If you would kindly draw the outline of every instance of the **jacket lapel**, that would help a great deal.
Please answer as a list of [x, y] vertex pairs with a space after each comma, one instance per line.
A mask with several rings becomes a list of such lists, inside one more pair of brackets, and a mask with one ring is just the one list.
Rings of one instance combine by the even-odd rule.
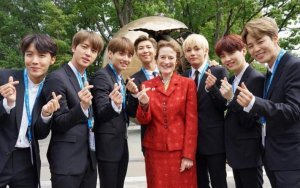
[[68, 76], [68, 78], [70, 81], [73, 87], [76, 92], [76, 93], [80, 91], [81, 89], [76, 76], [70, 66], [67, 63], [63, 65], [63, 67], [65, 71]]
[[165, 91], [164, 86], [164, 84], [162, 82], [160, 77], [155, 78], [155, 89], [159, 92], [167, 96], [170, 96], [175, 90], [179, 82], [179, 76], [175, 73], [173, 73], [173, 75], [170, 81], [170, 83], [168, 87], [167, 91]]
[[273, 92], [275, 87], [281, 76], [283, 71], [286, 64], [285, 63], [289, 57], [289, 54], [287, 53], [286, 52], [280, 61], [279, 65], [278, 66], [274, 76], [268, 92], [266, 98], [269, 99], [271, 97], [272, 93]]
[[17, 127], [19, 131], [21, 123], [23, 113], [24, 105], [24, 84], [23, 71], [18, 71], [16, 74], [16, 78], [14, 78], [14, 80], [18, 80], [19, 82], [18, 86], [17, 84], [16, 87], [17, 94], [16, 99], [16, 117]]

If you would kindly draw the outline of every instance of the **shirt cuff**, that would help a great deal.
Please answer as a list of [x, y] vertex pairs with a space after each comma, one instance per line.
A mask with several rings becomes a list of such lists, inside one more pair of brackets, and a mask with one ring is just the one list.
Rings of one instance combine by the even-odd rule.
[[204, 88], [206, 92], [207, 93], [211, 92], [205, 87]]
[[43, 123], [47, 124], [48, 123], [49, 123], [53, 115], [52, 113], [50, 116], [46, 117], [43, 116], [41, 112], [41, 116]]
[[255, 98], [253, 95], [252, 99], [247, 107], [245, 107], [242, 109], [246, 112], [250, 112], [251, 108], [252, 109], [255, 102]]
[[9, 105], [8, 107], [7, 100], [5, 97], [3, 100], [3, 104], [5, 111], [6, 109], [7, 114], [10, 114], [11, 109], [13, 109], [15, 107], [16, 103], [15, 101], [11, 107]]
[[88, 108], [87, 110], [83, 109], [82, 105], [81, 108], [86, 117], [90, 116], [88, 114]]
[[111, 102], [112, 106], [115, 112], [118, 112], [116, 113], [120, 114], [122, 109], [122, 103], [119, 108], [118, 108], [114, 102], [112, 100]]
[[137, 94], [132, 94], [131, 92], [131, 96], [135, 98], [139, 98], [137, 96]]

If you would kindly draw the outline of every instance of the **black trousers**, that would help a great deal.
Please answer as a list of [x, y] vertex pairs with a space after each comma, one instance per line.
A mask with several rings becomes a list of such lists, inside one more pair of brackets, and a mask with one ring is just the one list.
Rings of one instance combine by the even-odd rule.
[[270, 170], [267, 166], [265, 166], [265, 170], [271, 184], [272, 188], [299, 188], [300, 186], [300, 170], [286, 171], [274, 171]]
[[210, 188], [210, 181], [211, 183], [212, 188], [227, 188], [227, 184], [226, 177], [227, 176], [226, 171], [226, 158], [225, 153], [221, 153], [221, 154], [210, 155], [206, 155], [198, 154], [196, 156], [197, 176], [198, 188]]
[[37, 188], [38, 186], [38, 179], [36, 167], [31, 163], [31, 157], [30, 150], [29, 148], [25, 148], [23, 149], [14, 149], [4, 168], [2, 172], [0, 172], [0, 188], [6, 188], [7, 184], [10, 188]]
[[51, 173], [51, 176], [52, 188], [96, 188], [97, 184], [97, 169], [93, 170], [91, 164], [90, 160], [87, 161], [89, 161], [86, 166], [86, 170], [81, 174], [77, 175], [67, 175], [57, 174]]
[[262, 188], [263, 182], [263, 175], [262, 166], [258, 166], [260, 167], [249, 168], [241, 169], [233, 169], [233, 173], [235, 182], [236, 188]]
[[128, 166], [129, 156], [127, 141], [126, 140], [124, 148], [123, 155], [120, 161], [116, 162], [102, 161], [98, 161], [98, 167], [100, 183], [100, 188], [123, 188]]

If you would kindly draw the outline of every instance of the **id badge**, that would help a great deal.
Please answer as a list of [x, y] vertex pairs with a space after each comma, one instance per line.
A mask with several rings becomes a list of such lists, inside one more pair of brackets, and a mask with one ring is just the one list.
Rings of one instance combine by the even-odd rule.
[[33, 154], [33, 150], [31, 140], [29, 143], [30, 150], [31, 160], [32, 165], [34, 165]]
[[95, 137], [94, 132], [90, 130], [89, 133], [89, 146], [92, 151], [95, 151]]
[[265, 148], [265, 144], [266, 130], [266, 123], [263, 123], [262, 126], [262, 144]]

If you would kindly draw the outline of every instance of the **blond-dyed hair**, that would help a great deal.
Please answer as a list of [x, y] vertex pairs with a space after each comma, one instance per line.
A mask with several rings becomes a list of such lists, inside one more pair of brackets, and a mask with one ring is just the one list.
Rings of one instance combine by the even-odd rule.
[[208, 52], [209, 50], [209, 45], [207, 40], [203, 35], [199, 34], [192, 34], [188, 36], [183, 43], [182, 48], [183, 46], [183, 51], [185, 52], [187, 48], [191, 47], [192, 49], [195, 45], [196, 46], [202, 49], [207, 49]]
[[247, 44], [247, 36], [250, 35], [257, 39], [261, 38], [266, 35], [270, 37], [271, 38], [278, 35], [278, 31], [279, 31], [276, 21], [272, 18], [268, 17], [263, 17], [261, 18], [255, 19], [248, 22], [244, 27], [241, 35], [242, 37], [243, 42]]
[[91, 47], [97, 50], [98, 52], [98, 54], [102, 51], [104, 44], [102, 39], [100, 35], [95, 32], [86, 30], [81, 30], [77, 32], [73, 37], [72, 43], [72, 47], [77, 47], [78, 45], [86, 40], [87, 40], [91, 43]]

